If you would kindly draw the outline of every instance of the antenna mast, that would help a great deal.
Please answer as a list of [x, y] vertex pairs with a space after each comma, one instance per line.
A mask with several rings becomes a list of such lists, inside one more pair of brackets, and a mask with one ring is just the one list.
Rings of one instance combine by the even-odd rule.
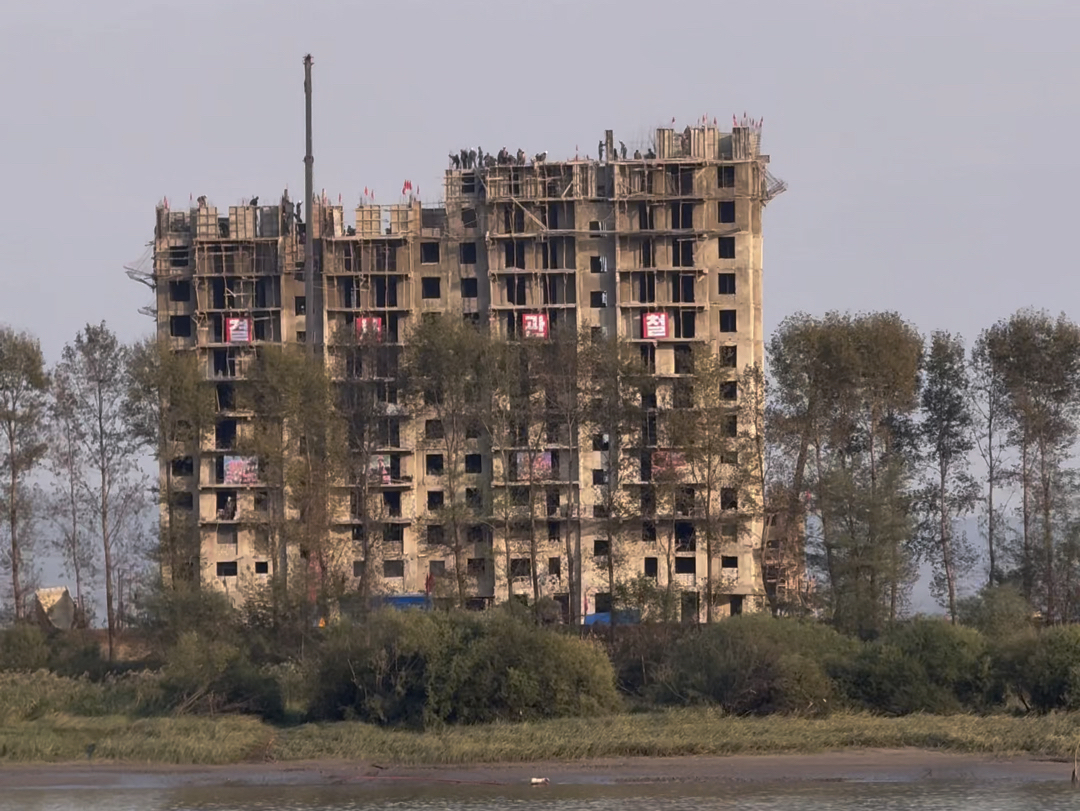
[[317, 299], [318, 288], [315, 277], [313, 234], [315, 223], [313, 191], [312, 110], [312, 83], [311, 72], [313, 60], [309, 53], [304, 58], [305, 80], [304, 84], [306, 123], [305, 186], [305, 207], [308, 221], [305, 230], [304, 276], [305, 288], [306, 314], [307, 351], [310, 356], [316, 354], [316, 346], [322, 343], [322, 313], [321, 304]]

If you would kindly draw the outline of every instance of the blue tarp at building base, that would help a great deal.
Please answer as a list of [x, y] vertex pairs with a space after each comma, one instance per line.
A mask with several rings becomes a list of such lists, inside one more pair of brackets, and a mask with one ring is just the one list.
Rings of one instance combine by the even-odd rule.
[[[586, 615], [583, 619], [584, 626], [601, 625], [609, 625], [611, 622], [611, 612], [600, 612]], [[640, 615], [638, 611], [628, 609], [617, 612], [617, 617], [616, 622], [620, 625], [631, 625], [640, 623]]]
[[427, 594], [421, 593], [412, 593], [408, 594], [402, 594], [386, 595], [382, 597], [382, 606], [402, 610], [410, 609], [431, 610], [433, 606], [431, 598]]

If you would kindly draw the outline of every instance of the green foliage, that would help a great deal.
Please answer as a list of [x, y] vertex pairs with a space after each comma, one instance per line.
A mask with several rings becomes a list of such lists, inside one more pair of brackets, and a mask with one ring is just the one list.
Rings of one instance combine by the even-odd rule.
[[1075, 710], [1080, 708], [1080, 626], [1059, 626], [1044, 630], [1033, 645], [1022, 682], [1029, 692], [1033, 707], [1044, 712], [1057, 709]]
[[156, 656], [162, 656], [176, 645], [185, 634], [194, 633], [207, 640], [237, 642], [241, 635], [240, 616], [227, 596], [214, 590], [183, 586], [176, 588], [159, 587], [150, 590], [141, 600], [136, 620], [139, 631]]
[[944, 621], [932, 619], [917, 619], [912, 622], [893, 628], [880, 639], [865, 645], [841, 677], [848, 695], [870, 710], [896, 715], [918, 712], [949, 714], [984, 707], [991, 680], [991, 663], [985, 640], [977, 631], [952, 625]]
[[655, 692], [657, 699], [669, 703], [715, 703], [730, 712], [739, 714], [794, 713], [817, 715], [827, 713], [837, 702], [838, 696], [828, 672], [849, 657], [856, 643], [819, 624], [795, 620], [779, 620], [763, 615], [737, 617], [715, 625], [703, 627], [698, 633], [685, 636], [671, 649], [664, 686]]
[[1033, 612], [1031, 606], [1016, 587], [1011, 585], [985, 587], [978, 595], [961, 600], [958, 604], [958, 615], [962, 624], [976, 629], [985, 635], [989, 640], [999, 640], [1020, 632], [1030, 632], [1034, 627], [1032, 623]]
[[309, 713], [317, 720], [356, 719], [380, 724], [419, 727], [423, 726], [429, 665], [445, 640], [447, 620], [444, 616], [425, 613], [403, 613], [382, 611], [371, 614], [364, 626], [343, 625], [331, 630], [319, 658], [316, 693]]
[[536, 627], [535, 623], [506, 614], [483, 616], [413, 612], [377, 612], [363, 627], [345, 626], [331, 631], [320, 659], [311, 714], [316, 719], [354, 718], [378, 724], [419, 728], [432, 725], [597, 714], [619, 707], [611, 665], [601, 651], [593, 645]]
[[32, 671], [47, 667], [49, 658], [49, 649], [45, 635], [37, 626], [21, 623], [0, 632], [0, 670], [17, 671]]
[[161, 672], [161, 700], [165, 708], [177, 714], [192, 713], [219, 714], [225, 712], [256, 714], [269, 719], [281, 719], [284, 709], [279, 683], [273, 676], [260, 671], [253, 666], [241, 648], [229, 642], [201, 637], [196, 631], [183, 633], [167, 655], [166, 663]]
[[653, 695], [661, 679], [667, 678], [667, 662], [670, 651], [677, 641], [690, 634], [697, 634], [698, 630], [695, 625], [669, 622], [657, 623], [646, 621], [641, 624], [621, 627], [615, 639], [608, 641], [608, 652], [615, 670], [618, 688], [624, 693], [644, 702]]
[[428, 690], [429, 717], [447, 723], [477, 723], [501, 720], [525, 720], [560, 717], [586, 717], [614, 711], [619, 705], [611, 663], [599, 648], [591, 644], [506, 617], [495, 616], [489, 619], [457, 620], [465, 625], [464, 632], [452, 635], [455, 645], [444, 665], [445, 671], [436, 672]]

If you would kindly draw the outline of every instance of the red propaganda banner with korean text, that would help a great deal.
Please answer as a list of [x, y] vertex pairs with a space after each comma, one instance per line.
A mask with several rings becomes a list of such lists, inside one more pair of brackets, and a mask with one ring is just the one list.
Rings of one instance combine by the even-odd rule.
[[548, 324], [548, 315], [541, 313], [526, 313], [522, 315], [522, 333], [525, 338], [547, 338], [549, 333]]
[[382, 338], [382, 319], [378, 317], [358, 317], [356, 323], [357, 335], [361, 337], [370, 337], [379, 340]]
[[642, 337], [645, 339], [656, 339], [668, 337], [668, 317], [667, 313], [659, 312], [647, 312], [642, 315]]
[[245, 317], [227, 317], [225, 320], [225, 341], [228, 343], [250, 343], [252, 339], [253, 326], [251, 318]]

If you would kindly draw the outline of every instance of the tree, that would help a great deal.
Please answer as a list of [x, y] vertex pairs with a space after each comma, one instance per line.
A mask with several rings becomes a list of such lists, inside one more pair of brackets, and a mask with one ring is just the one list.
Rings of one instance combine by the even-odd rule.
[[690, 489], [696, 513], [696, 528], [704, 535], [706, 568], [706, 622], [713, 622], [716, 599], [731, 584], [715, 582], [714, 565], [723, 552], [721, 548], [725, 538], [734, 538], [752, 531], [752, 520], [763, 500], [755, 485], [756, 448], [750, 437], [758, 436], [764, 441], [751, 405], [758, 401], [750, 386], [741, 386], [738, 378], [711, 346], [699, 345], [691, 355], [692, 377], [686, 381], [677, 381], [670, 413], [667, 419], [671, 444], [685, 463], [690, 483], [681, 486]]
[[[198, 586], [201, 545], [198, 526], [191, 512], [177, 507], [174, 465], [189, 459], [193, 470], [197, 469], [200, 459], [200, 439], [214, 424], [218, 404], [214, 389], [203, 377], [202, 367], [195, 352], [173, 350], [166, 339], [151, 337], [136, 343], [131, 349], [128, 365], [128, 394], [125, 402], [126, 418], [142, 447], [150, 450], [163, 471], [159, 486], [160, 516], [158, 554], [165, 578], [176, 588], [182, 584]], [[230, 408], [233, 404], [223, 396], [222, 408]]]
[[780, 425], [782, 441], [797, 452], [789, 498], [808, 489], [813, 495], [811, 506], [816, 522], [816, 551], [811, 560], [827, 576], [829, 605], [836, 621], [843, 627], [872, 634], [897, 617], [915, 572], [911, 560], [909, 515], [911, 463], [917, 446], [911, 419], [917, 404], [923, 338], [896, 313], [876, 313], [854, 316], [832, 312], [819, 320], [801, 314], [784, 322], [770, 345], [776, 387], [774, 425]]
[[54, 546], [61, 555], [67, 572], [75, 579], [75, 602], [84, 618], [87, 610], [84, 591], [92, 585], [99, 573], [98, 560], [93, 542], [94, 527], [87, 521], [92, 509], [87, 503], [89, 492], [86, 479], [86, 454], [74, 394], [68, 387], [69, 381], [62, 375], [57, 375], [54, 382], [50, 407], [48, 467], [52, 481], [48, 513], [55, 532]]
[[435, 521], [426, 528], [428, 545], [445, 547], [453, 557], [458, 602], [463, 605], [467, 597], [467, 559], [468, 529], [475, 515], [465, 497], [465, 486], [471, 475], [466, 468], [466, 456], [479, 450], [478, 439], [471, 436], [483, 396], [478, 372], [486, 362], [483, 353], [486, 341], [476, 328], [457, 319], [440, 315], [422, 321], [416, 326], [406, 346], [404, 358], [405, 389], [415, 418], [424, 420], [426, 477], [443, 483], [443, 504], [435, 513]]
[[924, 371], [925, 377], [921, 397], [922, 417], [919, 427], [927, 470], [924, 476], [922, 495], [923, 519], [920, 531], [923, 553], [932, 561], [935, 570], [934, 591], [944, 596], [951, 621], [957, 623], [957, 592], [959, 579], [965, 575], [974, 562], [974, 557], [962, 533], [957, 533], [955, 522], [971, 510], [978, 496], [978, 487], [968, 472], [968, 457], [974, 446], [972, 435], [973, 418], [970, 405], [971, 391], [965, 360], [965, 349], [961, 337], [938, 330], [932, 334]]
[[650, 436], [649, 416], [641, 401], [641, 389], [645, 379], [637, 350], [624, 339], [604, 337], [592, 342], [584, 350], [579, 385], [586, 391], [587, 402], [582, 426], [585, 431], [599, 437], [606, 447], [602, 454], [602, 466], [594, 483], [595, 501], [592, 514], [598, 538], [594, 545], [594, 557], [602, 558], [611, 602], [610, 629], [614, 636], [618, 612], [615, 602], [618, 570], [623, 558], [622, 544], [631, 524], [640, 514], [636, 504], [632, 503], [626, 488], [635, 466], [628, 452], [633, 449], [633, 436], [639, 436], [638, 448], [643, 452], [656, 444]]
[[985, 329], [971, 348], [969, 367], [970, 390], [974, 421], [973, 428], [975, 446], [986, 469], [985, 513], [983, 520], [985, 528], [988, 558], [988, 588], [1004, 583], [1004, 573], [999, 558], [998, 532], [1002, 523], [999, 511], [995, 504], [995, 496], [1002, 484], [1004, 459], [1006, 444], [1007, 393], [1001, 371], [993, 361], [990, 344], [991, 337]]
[[564, 540], [567, 560], [567, 578], [570, 625], [577, 625], [581, 618], [582, 596], [582, 524], [580, 490], [573, 482], [576, 471], [580, 472], [580, 444], [586, 425], [589, 400], [586, 387], [581, 386], [581, 376], [587, 364], [587, 348], [591, 342], [588, 336], [569, 327], [555, 330], [549, 341], [544, 344], [538, 367], [539, 382], [545, 390], [547, 409], [552, 423], [559, 426], [559, 438], [570, 456], [567, 466], [570, 474], [560, 493], [560, 501], [565, 500], [568, 509]]
[[[251, 431], [238, 434], [236, 450], [258, 458], [261, 476], [269, 487], [268, 533], [273, 567], [273, 583], [279, 611], [294, 591], [299, 597], [305, 618], [313, 608], [326, 618], [344, 589], [345, 547], [332, 541], [331, 491], [345, 469], [348, 450], [347, 430], [336, 407], [334, 392], [322, 357], [312, 357], [297, 346], [263, 346], [250, 372], [241, 402], [249, 406], [253, 416]], [[293, 556], [298, 556], [299, 572], [290, 573]]]
[[0, 450], [0, 472], [4, 473], [5, 491], [0, 503], [9, 537], [9, 560], [15, 618], [22, 617], [25, 609], [25, 593], [21, 570], [24, 563], [29, 563], [32, 540], [30, 525], [34, 517], [34, 505], [40, 501], [30, 497], [28, 480], [45, 456], [47, 448], [45, 439], [49, 381], [38, 340], [27, 333], [18, 333], [7, 327], [0, 327], [0, 431], [3, 435], [3, 446]]
[[365, 608], [369, 605], [379, 579], [376, 565], [380, 557], [385, 520], [387, 511], [383, 494], [385, 485], [394, 485], [392, 466], [381, 451], [385, 448], [400, 446], [400, 425], [404, 408], [397, 402], [400, 384], [399, 353], [398, 348], [385, 346], [376, 334], [359, 335], [351, 324], [335, 336], [331, 361], [336, 383], [336, 406], [345, 429], [348, 451], [345, 474], [349, 490], [351, 520], [359, 523], [354, 534], [356, 556], [359, 566], [357, 588], [361, 606]]
[[127, 367], [131, 352], [103, 322], [98, 325], [87, 324], [64, 349], [56, 374], [61, 386], [70, 393], [72, 413], [88, 473], [84, 483], [88, 497], [87, 505], [94, 522], [103, 553], [109, 657], [113, 659], [115, 651], [116, 621], [114, 594], [116, 560], [113, 555], [135, 534], [145, 483], [136, 463], [141, 443], [125, 417], [129, 412]]
[[[783, 486], [773, 480], [774, 448], [769, 444], [767, 432], [768, 383], [762, 366], [756, 364], [743, 368], [734, 382], [721, 381], [721, 395], [733, 385], [738, 398], [735, 455], [729, 461], [728, 475], [733, 477], [736, 486], [738, 511], [736, 519], [740, 535], [749, 535], [753, 544], [759, 551], [763, 591], [774, 616], [789, 608], [793, 600], [787, 592], [789, 583], [793, 581], [797, 587], [794, 602], [800, 602], [799, 582], [803, 568], [803, 552], [797, 531], [794, 536], [770, 538], [770, 518], [784, 511], [787, 506], [770, 504], [774, 496], [786, 497]], [[786, 532], [788, 528], [785, 522], [781, 526]]]
[[[1077, 418], [1080, 411], [1080, 328], [1063, 315], [1053, 318], [1046, 312], [1027, 309], [1019, 311], [987, 331], [988, 352], [1007, 392], [1013, 444], [1019, 448], [1022, 497], [1022, 554], [1021, 567], [1024, 596], [1031, 601], [1037, 584], [1041, 586], [1047, 621], [1053, 622], [1057, 614], [1055, 567], [1055, 511], [1059, 510], [1064, 493], [1062, 464], [1069, 455], [1077, 437]], [[1036, 550], [1037, 538], [1042, 549]]]
[[[522, 541], [526, 539], [529, 558], [529, 574], [534, 603], [539, 599], [539, 584], [537, 574], [537, 548], [534, 522], [535, 444], [532, 439], [536, 432], [532, 392], [534, 382], [529, 379], [528, 344], [485, 334], [484, 363], [477, 371], [481, 396], [474, 416], [491, 446], [493, 467], [489, 505], [474, 505], [487, 515], [493, 535], [502, 535], [503, 563], [508, 601], [514, 599], [514, 580], [521, 575], [514, 572], [513, 559]], [[519, 537], [526, 525], [521, 515], [528, 509], [527, 539]]]

